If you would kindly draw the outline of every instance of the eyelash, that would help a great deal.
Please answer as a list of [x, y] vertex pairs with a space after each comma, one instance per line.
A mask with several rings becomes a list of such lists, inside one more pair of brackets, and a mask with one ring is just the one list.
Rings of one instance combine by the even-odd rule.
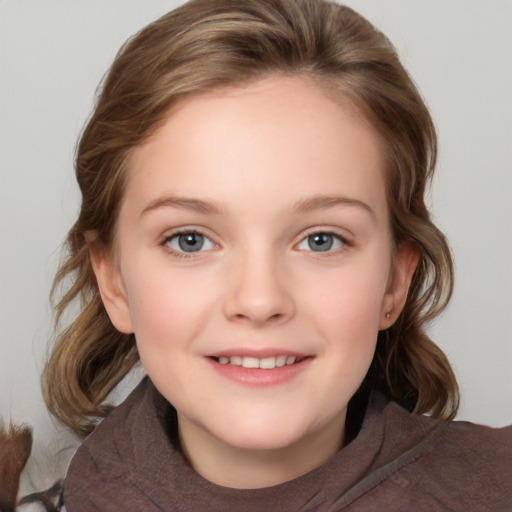
[[297, 245], [297, 248], [300, 244], [307, 243], [308, 239], [316, 235], [325, 235], [330, 236], [341, 244], [341, 248], [333, 250], [329, 247], [329, 249], [325, 251], [314, 251], [311, 249], [303, 251], [309, 252], [316, 256], [320, 256], [321, 255], [326, 256], [338, 254], [343, 251], [353, 246], [353, 242], [352, 242], [345, 237], [338, 233], [333, 231], [318, 229], [316, 229], [306, 233]]
[[[164, 237], [160, 244], [172, 256], [185, 259], [197, 258], [198, 254], [207, 251], [202, 250], [189, 252], [176, 250], [168, 245], [172, 240], [185, 235], [198, 235], [202, 237], [215, 247], [219, 246], [209, 237], [199, 230], [195, 229], [184, 229], [182, 230], [178, 230]], [[301, 249], [305, 252], [309, 252], [317, 256], [321, 255], [326, 256], [336, 254], [353, 246], [353, 243], [343, 236], [335, 232], [327, 230], [315, 230], [305, 234], [301, 239], [299, 243], [294, 246], [297, 247], [304, 243], [307, 243], [308, 239], [316, 235], [326, 235], [331, 237], [340, 243], [342, 247], [337, 250], [331, 250], [331, 247], [324, 251], [315, 251], [311, 249]]]
[[210, 237], [206, 235], [198, 229], [184, 229], [175, 231], [168, 235], [164, 237], [160, 244], [168, 253], [174, 257], [182, 258], [187, 259], [197, 258], [198, 254], [206, 251], [193, 251], [189, 252], [176, 250], [168, 245], [173, 239], [177, 239], [181, 236], [188, 235], [199, 235], [203, 237], [205, 241], [209, 241], [214, 247], [219, 247]]

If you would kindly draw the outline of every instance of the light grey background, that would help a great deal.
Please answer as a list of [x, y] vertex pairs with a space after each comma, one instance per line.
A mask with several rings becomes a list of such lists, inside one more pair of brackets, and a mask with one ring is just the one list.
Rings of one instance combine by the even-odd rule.
[[[440, 160], [432, 198], [436, 220], [451, 241], [457, 264], [457, 288], [450, 308], [432, 328], [434, 338], [450, 357], [461, 385], [462, 401], [459, 418], [499, 426], [512, 422], [512, 100], [512, 1], [503, 0], [350, 0], [345, 3], [360, 11], [391, 37], [431, 107], [440, 134]], [[95, 88], [123, 41], [146, 23], [182, 2], [166, 0], [0, 0], [0, 414], [6, 420], [31, 423], [35, 428], [35, 453], [51, 453], [70, 442], [63, 429], [49, 420], [40, 396], [39, 377], [48, 340], [52, 337], [52, 317], [47, 294], [59, 260], [59, 247], [77, 211], [78, 196], [73, 174], [72, 161], [75, 141], [91, 108]]]

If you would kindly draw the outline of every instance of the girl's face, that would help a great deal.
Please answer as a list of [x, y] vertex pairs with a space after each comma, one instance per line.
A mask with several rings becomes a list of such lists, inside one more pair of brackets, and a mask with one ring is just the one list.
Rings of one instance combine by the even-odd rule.
[[299, 454], [289, 472], [277, 479], [286, 480], [323, 462], [342, 446], [347, 403], [364, 379], [374, 353], [378, 331], [391, 325], [402, 307], [415, 262], [412, 250], [400, 249], [392, 274], [392, 248], [379, 137], [352, 106], [329, 98], [318, 86], [303, 78], [270, 77], [250, 85], [194, 97], [176, 109], [157, 133], [134, 152], [118, 221], [116, 263], [96, 255], [94, 262], [105, 305], [118, 330], [135, 333], [141, 360], [156, 388], [177, 408], [183, 448], [200, 473], [219, 484], [237, 485], [208, 470], [208, 458], [220, 453], [260, 454], [282, 453]]

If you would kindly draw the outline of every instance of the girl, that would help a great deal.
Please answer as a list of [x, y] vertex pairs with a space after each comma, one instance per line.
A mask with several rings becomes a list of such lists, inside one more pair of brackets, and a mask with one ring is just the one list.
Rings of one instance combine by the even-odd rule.
[[[458, 406], [458, 387], [447, 359], [425, 333], [425, 324], [444, 308], [451, 295], [453, 272], [449, 248], [425, 209], [424, 196], [436, 159], [436, 135], [429, 113], [388, 40], [352, 9], [321, 0], [193, 0], [146, 27], [123, 47], [106, 78], [94, 112], [82, 134], [75, 169], [82, 194], [82, 210], [68, 237], [69, 255], [56, 276], [56, 284], [71, 284], [56, 308], [59, 316], [79, 297], [82, 306], [77, 317], [59, 337], [42, 378], [48, 409], [78, 434], [89, 435], [70, 464], [63, 496], [68, 510], [277, 510], [281, 511], [432, 510], [510, 510], [512, 503], [512, 432], [450, 422]], [[147, 375], [126, 401], [112, 411], [105, 399], [140, 358]]]

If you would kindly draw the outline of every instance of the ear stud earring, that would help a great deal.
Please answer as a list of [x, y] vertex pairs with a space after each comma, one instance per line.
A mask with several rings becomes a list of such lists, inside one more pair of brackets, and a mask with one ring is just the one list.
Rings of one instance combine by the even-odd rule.
[[386, 320], [387, 319], [390, 319], [391, 315], [391, 312], [387, 312], [385, 315]]

